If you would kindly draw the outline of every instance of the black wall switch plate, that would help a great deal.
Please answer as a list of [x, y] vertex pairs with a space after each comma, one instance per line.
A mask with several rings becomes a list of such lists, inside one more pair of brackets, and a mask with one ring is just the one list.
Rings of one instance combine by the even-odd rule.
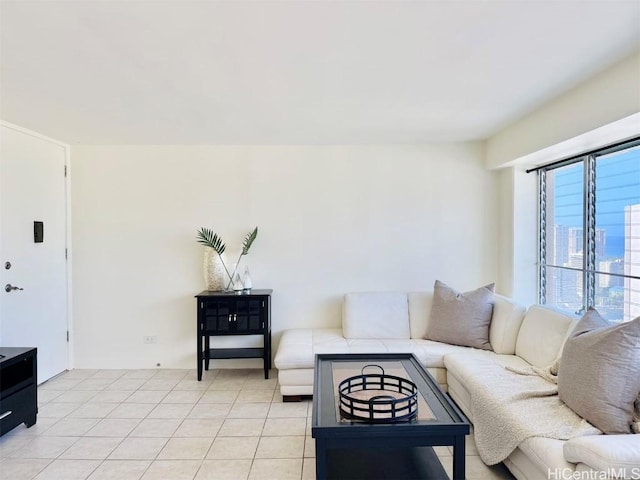
[[34, 243], [43, 243], [44, 237], [43, 222], [39, 221], [34, 221]]

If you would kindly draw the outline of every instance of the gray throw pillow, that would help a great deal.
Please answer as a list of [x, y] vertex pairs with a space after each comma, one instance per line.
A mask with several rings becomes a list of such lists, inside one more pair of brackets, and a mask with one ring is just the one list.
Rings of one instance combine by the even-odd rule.
[[595, 309], [589, 308], [567, 339], [560, 361], [558, 376], [558, 384], [559, 398], [576, 413], [607, 434], [632, 433], [632, 424], [634, 420], [634, 404], [640, 393], [640, 317], [626, 323], [612, 324], [603, 319]]
[[633, 421], [631, 427], [631, 428], [634, 434], [635, 433], [640, 434], [640, 392], [635, 402], [635, 408]]
[[434, 286], [434, 294], [429, 323], [427, 330], [426, 339], [457, 345], [473, 347], [488, 350], [492, 349], [489, 340], [489, 328], [493, 312], [494, 296], [494, 283], [466, 293], [461, 293], [453, 289], [437, 279]]

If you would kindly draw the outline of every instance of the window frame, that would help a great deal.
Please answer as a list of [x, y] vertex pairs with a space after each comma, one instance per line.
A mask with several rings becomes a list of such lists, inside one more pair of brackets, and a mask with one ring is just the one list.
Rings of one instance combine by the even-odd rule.
[[[583, 303], [581, 309], [573, 313], [580, 315], [590, 307], [595, 306], [596, 288], [596, 274], [640, 280], [640, 276], [598, 271], [596, 263], [596, 164], [598, 158], [618, 152], [640, 146], [640, 136], [631, 139], [566, 159], [553, 162], [528, 171], [537, 171], [538, 177], [538, 302], [543, 305], [547, 304], [547, 267], [582, 272], [583, 286]], [[584, 255], [581, 268], [572, 267], [547, 263], [547, 172], [578, 163], [583, 163], [583, 208], [582, 237]]]

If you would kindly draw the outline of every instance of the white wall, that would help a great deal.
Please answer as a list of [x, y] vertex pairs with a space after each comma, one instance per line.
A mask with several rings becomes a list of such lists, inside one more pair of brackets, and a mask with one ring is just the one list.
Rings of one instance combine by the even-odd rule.
[[537, 303], [537, 282], [538, 221], [537, 178], [536, 174], [528, 174], [522, 169], [515, 167], [510, 167], [499, 170], [498, 176], [499, 206], [499, 234], [498, 279], [504, 294], [516, 300], [526, 306]]
[[[148, 368], [160, 363], [164, 367], [195, 368], [195, 294], [203, 289], [202, 266], [203, 248], [194, 241], [197, 228], [207, 225], [223, 236], [230, 250], [238, 250], [244, 235], [257, 224], [261, 231], [247, 258], [255, 287], [274, 288], [272, 316], [275, 341], [282, 330], [294, 327], [339, 326], [341, 296], [348, 291], [385, 290], [405, 291], [430, 289], [436, 277], [464, 291], [497, 279], [497, 174], [485, 170], [479, 144], [450, 144], [421, 146], [252, 147], [130, 146], [84, 146], [72, 148], [72, 181], [74, 305], [76, 368]], [[142, 335], [159, 335], [158, 345], [143, 345]]]
[[503, 293], [507, 296], [512, 296], [514, 286], [513, 267], [513, 257], [515, 249], [513, 236], [514, 232], [514, 193], [513, 168], [504, 168], [497, 171], [498, 193], [498, 237], [499, 253], [497, 261], [498, 277], [499, 282], [503, 287]]
[[[496, 168], [522, 157], [538, 151], [640, 112], [640, 53], [636, 53], [616, 65], [539, 108], [527, 116], [510, 125], [487, 140], [485, 161], [488, 168]], [[586, 141], [590, 148], [598, 147]]]

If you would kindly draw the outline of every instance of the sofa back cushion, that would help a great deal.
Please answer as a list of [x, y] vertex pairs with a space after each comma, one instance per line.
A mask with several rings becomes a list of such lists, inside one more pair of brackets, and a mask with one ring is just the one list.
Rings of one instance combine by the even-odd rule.
[[515, 354], [517, 337], [521, 327], [526, 310], [524, 306], [506, 297], [496, 294], [494, 297], [494, 303], [492, 319], [489, 329], [489, 339], [492, 347], [495, 353], [511, 355]]
[[365, 292], [363, 293], [350, 293], [345, 295], [343, 306], [342, 328], [344, 337], [348, 339], [410, 339], [408, 302], [407, 295], [403, 293], [383, 292]]
[[566, 338], [569, 332], [576, 325], [576, 320], [560, 312], [538, 305], [533, 305], [527, 311], [522, 322], [517, 339], [515, 353], [532, 365], [543, 368], [552, 364], [560, 355]]
[[431, 307], [433, 299], [433, 291], [426, 291], [424, 292], [412, 292], [408, 294], [409, 315], [410, 327], [411, 339], [423, 339], [426, 335], [429, 322]]

